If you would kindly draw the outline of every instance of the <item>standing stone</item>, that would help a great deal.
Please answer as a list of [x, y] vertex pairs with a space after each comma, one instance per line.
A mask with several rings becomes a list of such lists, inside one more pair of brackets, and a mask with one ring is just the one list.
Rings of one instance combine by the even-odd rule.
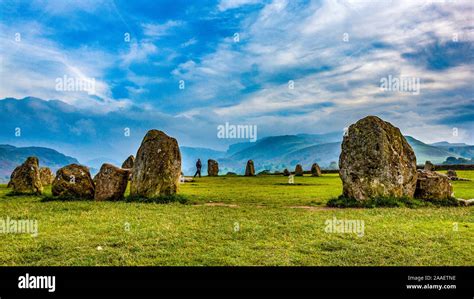
[[303, 169], [302, 165], [298, 164], [297, 164], [295, 168], [295, 176], [303, 176]]
[[447, 175], [451, 180], [455, 180], [459, 177], [458, 176], [455, 170], [451, 170], [451, 169], [447, 171]]
[[41, 182], [43, 186], [47, 186], [52, 184], [54, 180], [54, 174], [49, 167], [41, 167], [40, 170], [40, 176]]
[[175, 194], [178, 190], [181, 168], [181, 156], [177, 140], [158, 130], [149, 130], [145, 136], [137, 153], [133, 169], [130, 191], [131, 196], [152, 197]]
[[95, 184], [95, 192], [94, 199], [97, 201], [113, 201], [122, 200], [128, 183], [128, 179], [130, 171], [129, 169], [121, 169], [105, 162], [101, 167], [99, 173], [95, 176], [94, 180]]
[[430, 161], [426, 161], [424, 166], [424, 170], [427, 171], [434, 171], [435, 169], [435, 168], [434, 164]]
[[126, 169], [133, 169], [135, 159], [133, 155], [130, 155], [123, 163], [121, 168]]
[[31, 193], [41, 195], [43, 191], [43, 187], [41, 183], [38, 158], [36, 157], [28, 157], [22, 165], [18, 167], [13, 171], [10, 185], [15, 193], [25, 193], [29, 194]]
[[417, 181], [415, 194], [415, 198], [424, 199], [429, 199], [440, 200], [447, 199], [451, 197], [453, 192], [452, 186], [449, 179], [446, 175], [431, 171], [418, 170], [418, 177]]
[[218, 164], [218, 162], [214, 160], [210, 159], [208, 161], [208, 167], [207, 172], [208, 170], [208, 176], [218, 176], [219, 169]]
[[291, 174], [289, 170], [285, 168], [283, 172], [283, 175], [286, 176], [290, 176]]
[[321, 170], [318, 164], [316, 163], [314, 163], [311, 168], [311, 172], [312, 176], [317, 177], [321, 176]]
[[71, 164], [66, 166], [59, 169], [56, 173], [56, 177], [52, 185], [52, 192], [53, 196], [57, 196], [66, 198], [87, 199], [94, 199], [95, 188], [94, 183], [90, 174], [89, 170], [86, 166], [75, 164]]
[[377, 197], [413, 197], [415, 192], [417, 177], [415, 153], [401, 133], [399, 129], [375, 116], [367, 116], [349, 127], [348, 132], [343, 138], [341, 154], [339, 160], [339, 172], [343, 185], [343, 196], [360, 200]]
[[254, 176], [255, 174], [254, 162], [252, 160], [248, 160], [246, 167], [245, 174], [245, 176]]

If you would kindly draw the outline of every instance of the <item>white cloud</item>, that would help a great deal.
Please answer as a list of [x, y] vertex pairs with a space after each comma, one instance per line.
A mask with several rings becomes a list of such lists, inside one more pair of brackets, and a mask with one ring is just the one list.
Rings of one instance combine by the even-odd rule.
[[[112, 99], [110, 87], [102, 78], [105, 69], [115, 62], [115, 58], [102, 52], [89, 48], [82, 48], [66, 51], [59, 45], [42, 37], [42, 33], [48, 30], [41, 27], [36, 27], [31, 31], [32, 23], [19, 23], [13, 30], [0, 24], [0, 42], [3, 46], [0, 49], [1, 64], [0, 73], [2, 79], [0, 83], [0, 97], [12, 97], [21, 98], [29, 96], [33, 96], [45, 99], [59, 99], [79, 107], [95, 107], [95, 111], [109, 111], [127, 105], [127, 101]], [[56, 79], [65, 77], [77, 80], [95, 80], [95, 98], [86, 91], [77, 90], [67, 91], [56, 89]], [[16, 32], [21, 33], [21, 39], [17, 41], [15, 37]]]
[[255, 0], [221, 0], [218, 5], [218, 9], [221, 11], [226, 11], [226, 10], [238, 8], [242, 6], [247, 5], [256, 4], [261, 2], [263, 1]]
[[153, 23], [148, 23], [142, 24], [143, 31], [146, 36], [154, 38], [159, 38], [170, 34], [172, 30], [185, 24], [181, 21], [169, 20], [166, 22], [161, 24]]
[[[193, 98], [220, 99], [211, 108], [218, 117], [236, 122], [259, 121], [262, 126], [272, 122], [271, 130], [272, 134], [285, 131], [287, 126], [297, 133], [303, 122], [309, 132], [337, 130], [368, 114], [382, 115], [390, 119], [394, 115], [389, 111], [399, 111], [395, 124], [428, 140], [435, 141], [429, 130], [414, 129], [415, 123], [422, 124], [427, 128], [450, 130], [449, 126], [434, 124], [441, 118], [450, 116], [450, 111], [440, 112], [440, 95], [444, 92], [467, 89], [474, 74], [471, 65], [463, 65], [442, 70], [427, 70], [423, 64], [418, 65], [402, 57], [403, 53], [416, 51], [428, 45], [450, 41], [456, 33], [460, 41], [473, 42], [471, 26], [473, 4], [467, 1], [433, 3], [427, 4], [414, 1], [333, 1], [313, 2], [304, 8], [295, 2], [279, 0], [268, 4], [255, 16], [251, 15], [243, 21], [240, 33], [242, 43], [233, 43], [231, 37], [223, 40], [215, 52], [203, 57], [199, 63], [194, 61], [180, 65], [172, 74], [185, 78], [198, 86], [207, 86], [206, 93], [198, 89], [190, 92]], [[415, 96], [403, 93], [385, 94], [379, 88], [380, 78], [389, 75], [398, 76], [414, 76], [422, 80], [421, 95]], [[231, 104], [225, 100], [225, 94], [237, 89], [242, 91], [246, 87], [239, 77], [257, 69], [255, 81], [261, 84], [260, 89]], [[295, 90], [289, 90], [286, 81], [273, 80], [276, 74], [290, 75], [294, 73]], [[182, 114], [191, 117], [208, 112], [210, 107], [194, 108]], [[374, 42], [384, 43], [383, 47], [377, 49], [370, 46]], [[304, 69], [330, 67], [323, 71], [304, 71]], [[349, 33], [349, 42], [344, 42], [343, 33]], [[439, 136], [451, 141], [449, 134]]]

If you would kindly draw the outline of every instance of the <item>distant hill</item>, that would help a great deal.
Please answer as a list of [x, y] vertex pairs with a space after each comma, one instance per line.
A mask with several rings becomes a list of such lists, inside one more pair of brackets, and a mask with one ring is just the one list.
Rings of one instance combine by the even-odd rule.
[[28, 156], [35, 156], [39, 158], [40, 167], [45, 166], [49, 167], [54, 171], [66, 165], [73, 163], [79, 163], [75, 158], [67, 156], [53, 149], [42, 147], [17, 147], [10, 145], [0, 145], [0, 181], [5, 182], [9, 180], [11, 172], [13, 171], [15, 167], [23, 163]]
[[410, 136], [405, 136], [405, 137], [414, 150], [417, 158], [417, 164], [424, 164], [428, 160], [436, 164], [440, 164], [446, 160], [450, 156], [458, 158], [462, 156], [452, 152], [451, 152], [444, 148], [430, 145], [424, 143]]
[[441, 148], [457, 155], [459, 155], [466, 158], [474, 158], [474, 146], [472, 145], [468, 145], [464, 143], [451, 143], [444, 141], [445, 142], [441, 142], [430, 144], [434, 146]]
[[[331, 162], [338, 162], [341, 148], [341, 140], [342, 138], [340, 133], [331, 133], [329, 134], [309, 134], [289, 135], [265, 137], [254, 143], [238, 143], [230, 146], [228, 151], [224, 155], [214, 156], [219, 161], [222, 175], [228, 171], [243, 173], [246, 161], [250, 159], [254, 160], [255, 167], [257, 172], [264, 170], [276, 171], [280, 171], [286, 168], [293, 170], [296, 164], [302, 164], [305, 169], [309, 169], [312, 164], [316, 162], [322, 167], [326, 168], [330, 167]], [[423, 164], [427, 159], [437, 164], [442, 164], [449, 156], [458, 158], [470, 156], [454, 152], [472, 148], [472, 146], [458, 144], [455, 150], [448, 149], [441, 146], [435, 146], [424, 143], [410, 136], [405, 136], [407, 140], [414, 150], [417, 157], [417, 164]], [[194, 170], [194, 165], [191, 165], [191, 170]]]

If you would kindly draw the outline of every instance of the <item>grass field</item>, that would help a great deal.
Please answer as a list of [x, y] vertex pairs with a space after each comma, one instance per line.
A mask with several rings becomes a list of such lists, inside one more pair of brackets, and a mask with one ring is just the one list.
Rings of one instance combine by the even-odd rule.
[[[0, 265], [341, 265], [474, 265], [474, 207], [457, 207], [346, 209], [325, 208], [326, 201], [341, 194], [342, 186], [338, 174], [328, 174], [321, 177], [295, 177], [295, 185], [287, 185], [287, 178], [282, 176], [201, 178], [194, 182], [181, 185], [180, 194], [189, 199], [187, 204], [173, 203], [169, 204], [77, 201], [67, 202], [52, 201], [43, 203], [38, 196], [6, 196], [11, 190], [0, 184], [0, 219], [33, 219], [38, 221], [39, 235], [0, 233]], [[360, 237], [353, 233], [325, 233], [325, 222], [334, 218], [364, 221], [364, 234]], [[474, 199], [474, 172], [458, 171], [458, 175], [473, 180], [469, 182], [453, 182], [456, 197]]]

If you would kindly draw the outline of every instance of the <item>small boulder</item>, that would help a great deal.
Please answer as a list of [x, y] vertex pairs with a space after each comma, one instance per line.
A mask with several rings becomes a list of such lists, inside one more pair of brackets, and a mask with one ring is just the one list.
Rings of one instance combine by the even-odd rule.
[[41, 182], [43, 186], [47, 186], [52, 184], [54, 180], [54, 174], [49, 167], [41, 167], [40, 170], [40, 174]]
[[415, 193], [415, 198], [424, 199], [439, 200], [443, 200], [452, 197], [453, 189], [448, 176], [432, 171], [418, 170], [418, 176]]
[[314, 163], [311, 168], [311, 175], [315, 177], [318, 177], [322, 175], [321, 170], [318, 164], [316, 163]]
[[435, 168], [434, 164], [430, 161], [426, 161], [424, 166], [424, 170], [427, 171], [434, 171], [435, 169]]
[[219, 169], [218, 162], [214, 160], [210, 159], [208, 161], [208, 167], [207, 172], [208, 170], [208, 176], [218, 176]]
[[375, 116], [368, 116], [351, 125], [343, 139], [339, 163], [339, 172], [343, 185], [343, 196], [349, 198], [360, 200], [379, 197], [413, 197], [417, 181], [416, 160], [415, 153], [399, 129]]
[[245, 176], [255, 176], [255, 172], [254, 163], [252, 160], [248, 160], [246, 167], [245, 174]]
[[303, 176], [303, 171], [304, 173], [302, 165], [298, 164], [297, 164], [295, 168], [295, 176]]
[[447, 171], [447, 176], [450, 178], [448, 179], [455, 180], [459, 177], [458, 176], [455, 170], [451, 170], [451, 169]]
[[132, 155], [130, 155], [123, 163], [121, 168], [124, 169], [133, 169], [134, 164], [135, 160], [135, 157]]
[[36, 194], [40, 195], [43, 191], [43, 187], [41, 183], [38, 158], [36, 157], [28, 157], [22, 165], [18, 167], [13, 171], [10, 185], [15, 193]]
[[291, 172], [287, 169], [285, 168], [283, 172], [283, 175], [286, 176], [290, 176], [291, 174]]
[[75, 164], [71, 164], [66, 166], [59, 169], [56, 173], [56, 177], [52, 185], [52, 192], [53, 196], [76, 198], [79, 199], [94, 199], [95, 188], [94, 183], [90, 174], [89, 170], [86, 166]]
[[149, 130], [145, 136], [137, 152], [133, 169], [130, 191], [130, 196], [153, 197], [174, 194], [178, 192], [181, 170], [181, 156], [177, 140], [167, 135], [163, 132], [158, 130]]
[[121, 169], [110, 164], [106, 163], [101, 166], [99, 173], [95, 176], [94, 180], [95, 186], [95, 190], [94, 199], [97, 201], [116, 201], [124, 199], [124, 194], [127, 187], [129, 175], [131, 170], [127, 169]]

